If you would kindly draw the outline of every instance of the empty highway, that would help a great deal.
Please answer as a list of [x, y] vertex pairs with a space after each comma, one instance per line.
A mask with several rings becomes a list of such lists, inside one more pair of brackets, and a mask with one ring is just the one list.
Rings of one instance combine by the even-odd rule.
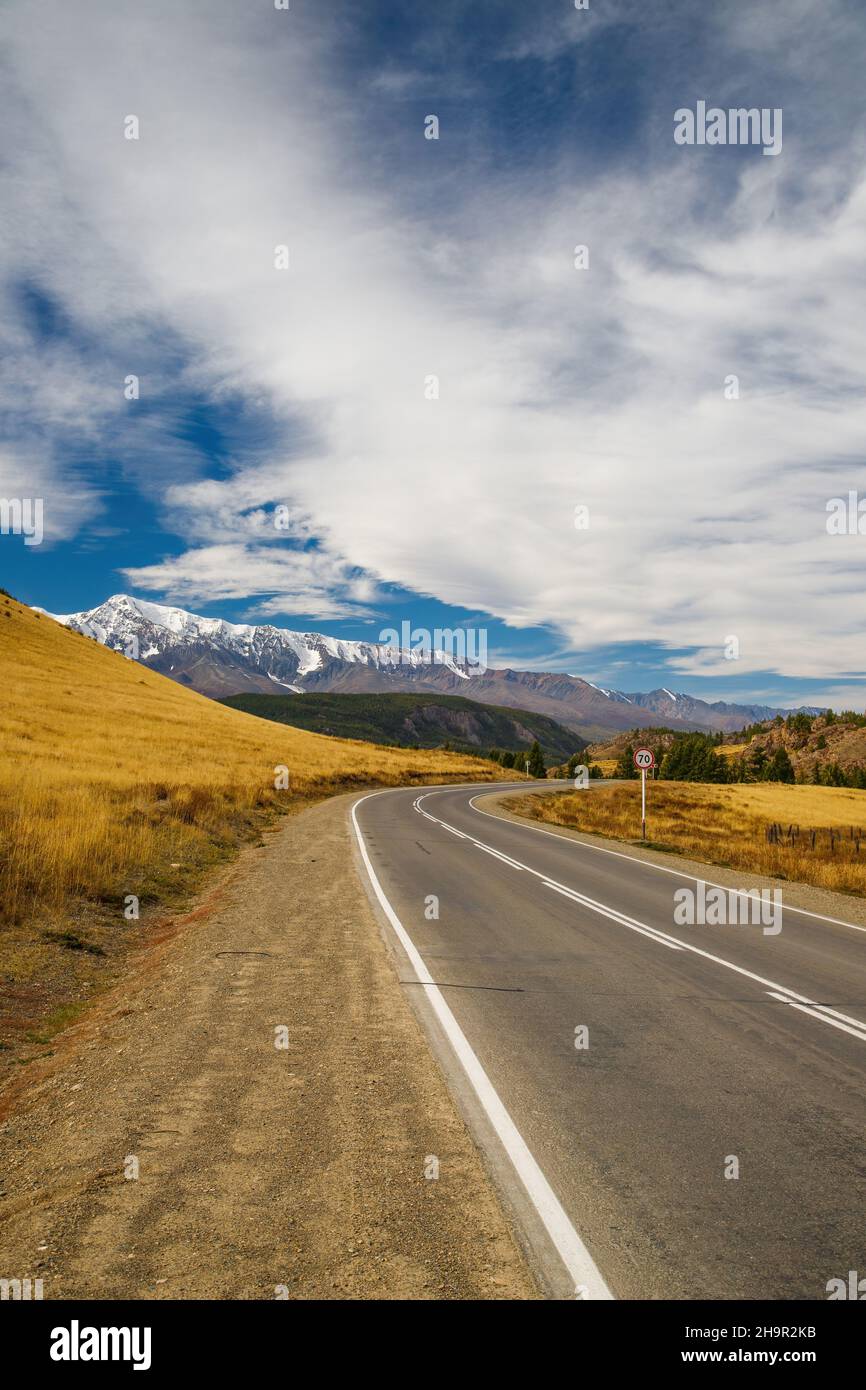
[[[866, 1045], [866, 930], [784, 907], [780, 932], [765, 932], [760, 925], [676, 926], [673, 894], [696, 880], [631, 857], [612, 842], [608, 852], [562, 834], [491, 815], [490, 789], [474, 786], [373, 792], [354, 803], [351, 816], [362, 870], [394, 948], [400, 973], [548, 1294], [557, 1298], [826, 1299], [828, 1280], [866, 1273], [863, 1140]], [[440, 1181], [447, 1181], [447, 1155], [440, 1155]]]

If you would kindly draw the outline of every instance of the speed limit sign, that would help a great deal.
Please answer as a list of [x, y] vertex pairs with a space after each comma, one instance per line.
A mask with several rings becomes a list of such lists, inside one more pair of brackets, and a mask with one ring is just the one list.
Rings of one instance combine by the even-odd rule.
[[634, 765], [641, 773], [641, 839], [646, 841], [646, 788], [647, 772], [655, 767], [655, 756], [651, 749], [642, 747], [635, 750], [633, 757]]

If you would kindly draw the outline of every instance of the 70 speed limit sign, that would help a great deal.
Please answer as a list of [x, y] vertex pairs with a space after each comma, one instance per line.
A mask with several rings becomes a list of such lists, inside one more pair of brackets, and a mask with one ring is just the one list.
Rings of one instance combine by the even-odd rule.
[[633, 757], [634, 765], [641, 773], [641, 839], [646, 841], [646, 790], [647, 772], [655, 767], [655, 756], [651, 749], [642, 747], [635, 750]]

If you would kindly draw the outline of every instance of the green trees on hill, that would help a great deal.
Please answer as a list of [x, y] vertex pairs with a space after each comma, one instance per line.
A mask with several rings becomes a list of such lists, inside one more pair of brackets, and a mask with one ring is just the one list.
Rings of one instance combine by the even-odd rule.
[[539, 743], [536, 739], [532, 744], [528, 754], [527, 765], [527, 770], [530, 776], [537, 778], [544, 778], [546, 775], [546, 769], [543, 754]]
[[788, 752], [784, 747], [777, 748], [768, 763], [764, 780], [775, 782], [794, 783], [795, 779], [795, 773]]
[[[635, 744], [629, 743], [622, 752], [613, 775], [618, 778], [635, 779], [640, 778], [640, 773], [634, 765], [634, 759]], [[639, 746], [647, 746], [652, 748], [655, 756], [656, 768], [659, 768], [663, 760], [663, 754], [659, 747], [643, 740]]]
[[633, 779], [639, 776], [633, 762], [634, 750], [634, 745], [630, 743], [626, 746], [621, 755], [615, 771], [616, 778], [629, 779]]
[[[503, 768], [514, 768], [522, 772], [527, 770], [531, 776], [541, 778], [546, 777], [546, 767], [543, 752], [539, 743], [536, 739], [529, 749], [505, 750], [491, 749], [488, 756], [493, 760], [499, 762]], [[574, 754], [574, 758], [579, 760], [581, 754]]]
[[730, 779], [727, 762], [716, 753], [717, 744], [714, 736], [697, 733], [693, 733], [676, 740], [663, 758], [660, 771], [661, 779], [712, 782], [726, 782]]
[[476, 754], [487, 748], [489, 758], [500, 763], [505, 749], [511, 748], [512, 761], [505, 766], [515, 766], [514, 758], [526, 758], [532, 739], [537, 739], [548, 761], [565, 761], [575, 749], [586, 747], [586, 741], [569, 729], [546, 716], [529, 711], [485, 704], [459, 696], [437, 695], [424, 691], [417, 693], [364, 693], [308, 692], [301, 699], [296, 695], [279, 696], [251, 693], [226, 697], [223, 703], [252, 715], [331, 736], [363, 740], [391, 746], [452, 749]]
[[818, 763], [814, 765], [811, 781], [813, 785], [847, 787], [858, 789], [866, 789], [866, 767], [856, 766], [847, 771], [836, 762], [822, 766]]
[[786, 721], [788, 729], [792, 732], [806, 734], [811, 732], [813, 721], [813, 717], [804, 713], [798, 713], [790, 716]]
[[795, 770], [789, 751], [789, 746], [800, 761], [813, 752], [821, 754], [838, 735], [824, 732], [834, 727], [861, 728], [866, 726], [866, 715], [848, 711], [836, 713], [828, 709], [818, 716], [798, 712], [753, 725], [733, 736], [736, 742], [746, 744], [741, 756], [734, 758], [722, 756], [721, 747], [725, 741], [721, 733], [677, 732], [666, 730], [635, 730], [619, 758], [614, 777], [632, 779], [638, 775], [633, 765], [634, 747], [643, 744], [654, 749], [660, 779], [722, 783], [772, 782], [789, 784], [809, 780], [813, 785], [842, 786], [866, 790], [866, 766], [842, 767], [839, 762], [818, 761], [809, 769]]
[[[660, 758], [656, 749], [656, 757], [659, 768], [658, 776], [664, 780], [695, 781], [716, 783], [766, 781], [792, 783], [796, 780], [790, 757], [785, 747], [779, 747], [769, 754], [759, 746], [734, 763], [718, 754], [719, 735], [695, 733], [676, 734], [666, 753]], [[633, 764], [634, 745], [630, 744], [623, 750], [615, 775], [621, 778], [633, 778], [638, 775]]]
[[734, 764], [716, 754], [717, 741], [715, 737], [695, 733], [676, 739], [663, 761], [660, 776], [665, 779], [716, 783], [758, 781], [793, 783], [796, 775], [789, 755], [785, 747], [778, 747], [770, 756], [761, 746]]

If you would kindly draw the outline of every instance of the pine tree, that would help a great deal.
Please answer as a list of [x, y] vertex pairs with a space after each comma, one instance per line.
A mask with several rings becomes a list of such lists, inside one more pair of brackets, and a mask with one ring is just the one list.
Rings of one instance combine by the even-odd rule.
[[638, 776], [637, 770], [635, 769], [633, 760], [634, 754], [634, 745], [628, 744], [623, 751], [616, 769], [616, 776], [619, 778], [634, 779]]
[[716, 753], [717, 742], [715, 736], [694, 733], [676, 738], [661, 763], [660, 776], [664, 779], [718, 783], [731, 780], [726, 760]]
[[793, 783], [795, 779], [792, 763], [786, 749], [780, 747], [774, 753], [767, 767], [764, 775], [767, 781]]
[[530, 748], [528, 758], [528, 772], [531, 777], [538, 778], [544, 778], [546, 775], [546, 769], [543, 754], [539, 743], [536, 739]]

